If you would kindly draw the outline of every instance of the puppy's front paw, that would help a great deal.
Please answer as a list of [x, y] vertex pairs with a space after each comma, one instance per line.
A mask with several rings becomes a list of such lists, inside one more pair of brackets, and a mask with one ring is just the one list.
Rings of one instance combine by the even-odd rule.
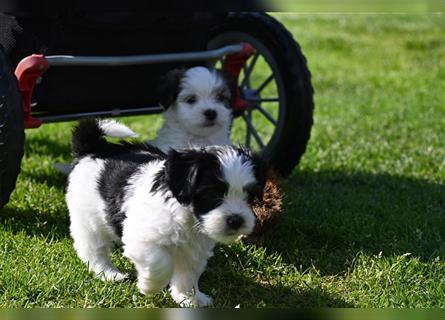
[[195, 305], [194, 301], [188, 295], [180, 293], [181, 294], [173, 295], [172, 296], [176, 303], [181, 307], [194, 307]]
[[211, 306], [213, 303], [213, 299], [209, 296], [199, 291], [198, 291], [195, 296], [196, 303], [198, 307], [204, 307]]
[[154, 294], [160, 292], [165, 286], [166, 285], [158, 283], [155, 281], [150, 281], [149, 279], [143, 278], [138, 278], [137, 287], [138, 288], [140, 293], [144, 295]]
[[113, 281], [118, 282], [122, 281], [128, 278], [128, 274], [122, 273], [120, 273], [120, 272], [110, 276], [109, 279], [109, 280]]
[[118, 271], [111, 270], [105, 270], [107, 271], [103, 271], [96, 275], [100, 278], [100, 279], [104, 281], [119, 282], [124, 280], [128, 278], [128, 274], [123, 273]]
[[175, 301], [177, 303], [182, 307], [206, 307], [212, 305], [213, 301], [212, 298], [205, 294], [199, 291], [194, 296], [191, 294], [176, 292], [171, 291], [171, 295], [172, 297]]

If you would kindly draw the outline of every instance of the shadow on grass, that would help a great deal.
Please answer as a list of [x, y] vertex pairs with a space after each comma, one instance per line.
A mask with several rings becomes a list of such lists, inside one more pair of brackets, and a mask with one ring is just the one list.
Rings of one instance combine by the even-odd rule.
[[[33, 162], [29, 163], [22, 163], [22, 169], [17, 186], [8, 205], [0, 210], [0, 224], [6, 229], [14, 233], [24, 232], [30, 236], [36, 236], [48, 238], [61, 239], [69, 237], [68, 227], [69, 223], [68, 212], [65, 205], [61, 202], [60, 193], [55, 192], [54, 188], [63, 193], [66, 185], [66, 177], [60, 174], [54, 169], [43, 166], [36, 166]], [[25, 152], [26, 156], [46, 156], [52, 159], [69, 157], [69, 144], [64, 144], [52, 139], [46, 139], [37, 135], [25, 140]], [[24, 162], [29, 161], [29, 159], [25, 159]], [[12, 198], [16, 198], [15, 202]]]
[[58, 189], [65, 194], [65, 190], [67, 182], [67, 176], [66, 176], [59, 172], [54, 168], [49, 171], [41, 171], [25, 172], [21, 173], [34, 183], [44, 184], [48, 187], [54, 187]]
[[[68, 163], [71, 159], [70, 141], [65, 141], [62, 143], [57, 140], [49, 139], [39, 136], [34, 136], [25, 140], [25, 152], [29, 157], [36, 156], [44, 156], [54, 161], [51, 169], [47, 168], [36, 170], [33, 168], [29, 168], [23, 167], [21, 175], [25, 178], [35, 182], [47, 185], [49, 187], [54, 187], [59, 189], [64, 192], [66, 184], [66, 177], [55, 169], [55, 163], [62, 162]], [[68, 159], [66, 160], [59, 160], [61, 159]]]
[[347, 302], [338, 297], [332, 296], [319, 288], [307, 288], [303, 290], [293, 291], [286, 287], [279, 285], [262, 286], [251, 279], [244, 278], [241, 275], [230, 278], [230, 284], [226, 281], [220, 284], [216, 290], [207, 289], [205, 285], [203, 291], [210, 294], [214, 299], [216, 307], [233, 308], [238, 305], [243, 308], [250, 307], [271, 307], [278, 308], [282, 307], [289, 308], [289, 307], [304, 308], [339, 307], [354, 307], [354, 305]]
[[45, 136], [36, 135], [25, 139], [25, 150], [26, 154], [48, 156], [48, 157], [57, 158], [61, 157], [69, 159], [71, 156], [71, 151], [70, 140], [66, 141], [55, 140], [54, 138], [48, 138]]
[[10, 206], [10, 205], [0, 209], [0, 223], [2, 224], [2, 228], [10, 231], [15, 234], [22, 232], [26, 233], [29, 236], [34, 236], [48, 238], [57, 240], [67, 238], [69, 237], [69, 219], [67, 211], [50, 213], [42, 213], [40, 209], [26, 208], [15, 208]]
[[22, 169], [22, 173], [23, 179], [27, 179], [33, 183], [42, 184], [49, 188], [53, 187], [59, 190], [63, 193], [65, 193], [66, 186], [67, 182], [67, 176], [66, 176], [59, 172], [54, 167], [49, 170], [35, 170], [31, 171]]
[[280, 283], [271, 283], [264, 278], [254, 274], [248, 274], [245, 272], [240, 272], [240, 265], [236, 263], [237, 259], [232, 257], [228, 259], [217, 249], [215, 251], [215, 257], [210, 260], [207, 268], [200, 282], [200, 289], [214, 298], [215, 306], [233, 308], [238, 305], [243, 308], [248, 307], [354, 307], [353, 305], [345, 301], [338, 295], [335, 296], [327, 292], [318, 285], [314, 287], [304, 286], [301, 282], [290, 284], [286, 287]]
[[284, 185], [285, 198], [285, 213], [277, 225], [266, 237], [265, 247], [271, 252], [279, 252], [285, 262], [293, 264], [305, 270], [314, 266], [323, 274], [335, 274], [346, 270], [353, 262], [358, 252], [387, 255], [409, 253], [425, 261], [445, 254], [445, 185], [432, 183], [424, 180], [381, 174], [356, 173], [352, 174], [339, 171], [331, 171], [313, 172], [306, 171], [294, 173]]

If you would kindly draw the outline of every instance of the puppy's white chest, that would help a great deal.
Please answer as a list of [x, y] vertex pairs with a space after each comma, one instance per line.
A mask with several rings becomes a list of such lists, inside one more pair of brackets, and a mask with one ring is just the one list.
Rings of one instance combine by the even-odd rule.
[[190, 138], [190, 140], [189, 144], [194, 145], [204, 146], [213, 145], [219, 145], [228, 144], [229, 142], [229, 140], [222, 137], [219, 137], [216, 136], [212, 137], [194, 137]]

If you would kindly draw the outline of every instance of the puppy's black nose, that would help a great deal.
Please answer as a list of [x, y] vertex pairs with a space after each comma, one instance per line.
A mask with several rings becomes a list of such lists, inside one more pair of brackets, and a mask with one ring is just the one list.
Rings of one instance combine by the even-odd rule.
[[232, 229], [236, 230], [237, 229], [244, 223], [244, 220], [240, 215], [234, 214], [230, 216], [229, 216], [226, 221], [228, 226]]
[[217, 113], [216, 111], [211, 109], [208, 109], [204, 111], [204, 116], [205, 116], [207, 120], [213, 120], [217, 117]]

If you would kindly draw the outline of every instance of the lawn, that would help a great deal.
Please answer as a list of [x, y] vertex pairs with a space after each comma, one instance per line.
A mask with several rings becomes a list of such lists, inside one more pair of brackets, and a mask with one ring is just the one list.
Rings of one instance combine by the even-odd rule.
[[[202, 291], [213, 295], [216, 307], [380, 307], [445, 307], [445, 37], [445, 21], [443, 15], [383, 15], [361, 14], [298, 15], [289, 13], [275, 15], [294, 35], [306, 55], [312, 75], [316, 106], [311, 140], [299, 165], [285, 183], [285, 213], [274, 230], [268, 233], [264, 247], [247, 246], [239, 243], [217, 247], [201, 282]], [[65, 179], [52, 168], [55, 162], [70, 161], [69, 140], [72, 123], [48, 125], [27, 131], [26, 150], [17, 187], [9, 203], [0, 213], [0, 307], [175, 307], [174, 303], [166, 291], [152, 296], [143, 296], [138, 293], [134, 278], [122, 283], [104, 283], [91, 276], [75, 254], [68, 231], [69, 220], [64, 199]], [[161, 122], [159, 116], [124, 119], [145, 138], [153, 137]], [[114, 258], [120, 268], [131, 272], [132, 266], [117, 252]]]

